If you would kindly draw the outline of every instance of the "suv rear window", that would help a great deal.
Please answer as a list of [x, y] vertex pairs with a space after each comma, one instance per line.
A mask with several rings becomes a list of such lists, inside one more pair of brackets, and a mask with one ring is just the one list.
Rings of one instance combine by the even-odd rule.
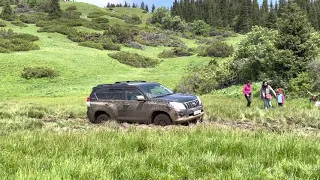
[[124, 97], [124, 93], [123, 89], [99, 89], [101, 90], [97, 90], [95, 94], [96, 94], [96, 97], [100, 100], [122, 100], [126, 99]]

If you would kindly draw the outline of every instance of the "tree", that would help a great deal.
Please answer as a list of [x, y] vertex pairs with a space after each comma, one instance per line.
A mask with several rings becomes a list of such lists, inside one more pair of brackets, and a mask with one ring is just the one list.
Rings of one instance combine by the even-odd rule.
[[299, 6], [295, 3], [289, 2], [287, 6], [283, 9], [283, 13], [281, 14], [278, 22], [279, 32], [279, 38], [275, 46], [281, 51], [281, 54], [292, 54], [291, 60], [286, 63], [289, 63], [290, 69], [284, 76], [288, 79], [297, 77], [300, 72], [306, 71], [307, 64], [314, 60], [317, 54], [316, 48], [314, 42], [311, 41], [311, 35], [312, 29], [311, 25], [306, 16], [301, 10]]
[[145, 7], [145, 11], [148, 12], [149, 12], [149, 8], [147, 4]]
[[48, 13], [49, 17], [53, 19], [58, 18], [62, 16], [62, 12], [60, 7], [59, 0], [51, 0], [50, 2], [49, 9]]
[[251, 18], [249, 14], [249, 8], [251, 8], [251, 0], [242, 0], [242, 4], [240, 14], [235, 25], [234, 30], [237, 32], [241, 33], [245, 33], [249, 32], [249, 31], [251, 27]]
[[151, 9], [151, 13], [153, 13], [154, 12], [156, 8], [154, 4], [153, 4]]
[[140, 7], [140, 9], [145, 10], [145, 4], [142, 0]]
[[260, 21], [259, 16], [259, 5], [257, 0], [253, 0], [253, 8], [252, 13], [253, 11], [252, 15], [252, 19], [253, 25], [259, 25], [260, 22], [259, 19]]
[[152, 17], [152, 21], [150, 22], [154, 23], [158, 23], [162, 24], [165, 17], [166, 18], [171, 17], [170, 13], [168, 9], [164, 7], [159, 7], [161, 8], [158, 8], [153, 12]]
[[9, 2], [8, 0], [4, 2], [6, 3], [5, 4], [3, 9], [1, 13], [1, 18], [5, 20], [12, 20], [13, 16], [13, 12]]
[[275, 54], [277, 50], [274, 44], [277, 40], [277, 32], [273, 30], [269, 30], [269, 29], [258, 26], [254, 26], [251, 32], [248, 33], [246, 39], [241, 42], [235, 55], [234, 60], [231, 65], [231, 70], [235, 73], [234, 75], [237, 79], [237, 83], [243, 83], [244, 81], [249, 79], [253, 81], [263, 80], [266, 76], [266, 72], [272, 71], [272, 69], [268, 69], [270, 61], [272, 62], [275, 58]]

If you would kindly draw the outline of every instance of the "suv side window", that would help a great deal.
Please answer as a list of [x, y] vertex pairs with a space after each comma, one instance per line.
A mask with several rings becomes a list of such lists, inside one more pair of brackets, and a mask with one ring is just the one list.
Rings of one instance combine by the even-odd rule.
[[125, 89], [125, 93], [127, 101], [128, 100], [136, 100], [137, 98], [137, 96], [143, 96], [143, 95], [139, 90], [135, 89]]
[[99, 100], [122, 100], [126, 99], [124, 97], [124, 93], [123, 89], [101, 89], [96, 92], [96, 95]]

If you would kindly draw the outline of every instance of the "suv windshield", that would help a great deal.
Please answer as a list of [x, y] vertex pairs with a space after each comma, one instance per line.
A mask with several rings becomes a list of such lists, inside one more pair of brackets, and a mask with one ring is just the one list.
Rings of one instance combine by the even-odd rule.
[[139, 85], [139, 86], [149, 98], [153, 98], [160, 97], [172, 94], [174, 93], [169, 89], [160, 84], [142, 84], [144, 85]]

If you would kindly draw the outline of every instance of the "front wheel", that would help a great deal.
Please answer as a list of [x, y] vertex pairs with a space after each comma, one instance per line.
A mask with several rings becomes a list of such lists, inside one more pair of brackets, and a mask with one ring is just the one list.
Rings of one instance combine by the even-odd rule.
[[168, 115], [164, 114], [161, 114], [157, 115], [154, 119], [154, 124], [157, 125], [164, 126], [168, 125], [172, 125], [173, 124], [171, 119]]
[[105, 114], [100, 114], [96, 119], [94, 123], [99, 123], [104, 122], [110, 120], [110, 119], [109, 115]]

